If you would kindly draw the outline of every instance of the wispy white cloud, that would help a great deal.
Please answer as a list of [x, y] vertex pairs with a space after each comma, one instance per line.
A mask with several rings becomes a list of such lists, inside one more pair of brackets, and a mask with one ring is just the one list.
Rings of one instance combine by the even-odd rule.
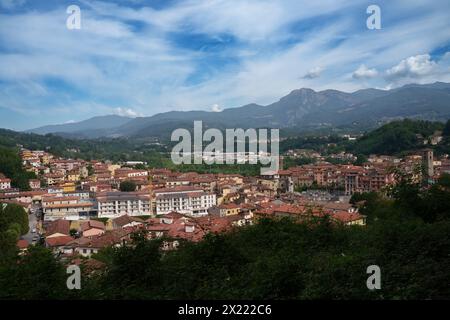
[[356, 79], [368, 79], [376, 77], [378, 75], [378, 71], [374, 68], [370, 69], [363, 64], [359, 66], [358, 69], [353, 72], [352, 77]]
[[140, 114], [134, 110], [129, 108], [123, 108], [119, 107], [114, 109], [114, 113], [121, 116], [128, 117], [133, 117], [131, 118], [142, 116], [142, 114]]
[[25, 4], [26, 0], [0, 0], [0, 7], [7, 9], [12, 9], [16, 7], [19, 7]]
[[309, 70], [303, 77], [305, 79], [314, 79], [320, 77], [321, 74], [324, 69], [325, 68], [320, 67], [316, 67], [314, 68]]
[[220, 112], [224, 110], [217, 104], [214, 104], [211, 108], [211, 111], [214, 112]]

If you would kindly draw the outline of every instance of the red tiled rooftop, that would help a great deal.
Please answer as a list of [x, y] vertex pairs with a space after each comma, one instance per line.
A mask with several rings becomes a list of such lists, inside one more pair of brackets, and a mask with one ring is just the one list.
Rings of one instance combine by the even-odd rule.
[[105, 226], [103, 223], [103, 222], [95, 220], [88, 220], [90, 221], [85, 221], [81, 223], [80, 227], [82, 231], [85, 231], [93, 228], [98, 229], [105, 230]]
[[60, 236], [48, 238], [45, 239], [47, 245], [51, 247], [57, 246], [61, 246], [66, 245], [70, 242], [74, 240], [72, 237], [65, 235], [64, 236]]
[[221, 209], [239, 209], [240, 207], [240, 206], [234, 203], [229, 203], [225, 204], [222, 204], [218, 206]]
[[52, 221], [47, 223], [45, 227], [46, 232], [46, 236], [53, 235], [51, 234], [59, 233], [67, 235], [69, 235], [70, 229], [70, 221], [68, 220], [64, 220], [60, 219], [58, 220]]
[[167, 188], [155, 189], [154, 191], [155, 195], [156, 193], [160, 193], [185, 192], [196, 192], [194, 191], [202, 192], [202, 189], [197, 187], [189, 186], [174, 186], [176, 187]]
[[27, 248], [29, 244], [27, 240], [23, 239], [20, 240], [16, 243], [18, 244], [16, 244], [19, 249], [25, 249]]

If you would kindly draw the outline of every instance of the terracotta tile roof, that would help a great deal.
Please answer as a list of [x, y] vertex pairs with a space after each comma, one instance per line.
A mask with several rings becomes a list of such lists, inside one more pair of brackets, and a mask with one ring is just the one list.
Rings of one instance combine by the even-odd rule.
[[105, 226], [103, 223], [103, 222], [95, 220], [91, 220], [87, 221], [83, 221], [80, 226], [81, 230], [82, 231], [84, 232], [85, 231], [93, 228], [98, 229], [105, 230]]
[[154, 190], [154, 192], [155, 194], [160, 193], [167, 193], [186, 192], [192, 192], [196, 191], [200, 192], [204, 191], [202, 189], [198, 187], [188, 186], [177, 186], [175, 187], [158, 189]]
[[219, 233], [228, 231], [232, 226], [232, 220], [228, 219], [228, 217], [206, 216], [205, 217], [201, 217], [196, 219], [198, 223], [205, 232]]
[[154, 231], [167, 232], [170, 230], [170, 226], [169, 224], [157, 223], [156, 224], [148, 225], [146, 226], [146, 230], [150, 231]]
[[206, 234], [204, 230], [197, 225], [188, 222], [187, 226], [192, 227], [193, 227], [193, 231], [191, 232], [187, 232], [186, 229], [186, 222], [185, 222], [180, 219], [176, 221], [172, 224], [168, 225], [169, 227], [167, 234], [168, 237], [178, 238], [196, 242], [197, 241], [201, 240], [205, 235]]
[[114, 244], [118, 244], [121, 242], [122, 234], [116, 233], [111, 231], [100, 236], [92, 239], [90, 245], [90, 247], [98, 248], [102, 248], [114, 245]]
[[68, 220], [64, 220], [60, 219], [53, 221], [49, 222], [45, 225], [46, 235], [47, 236], [57, 233], [68, 235], [70, 234], [70, 221]]
[[161, 218], [157, 218], [151, 217], [146, 220], [145, 221], [146, 224], [150, 224], [150, 225], [152, 224], [159, 223], [160, 219]]
[[229, 203], [227, 204], [222, 204], [218, 206], [218, 208], [223, 209], [239, 209], [240, 207], [240, 206], [234, 203]]
[[132, 200], [130, 201], [139, 200], [150, 200], [150, 194], [147, 192], [102, 192], [97, 194], [97, 201], [100, 202], [119, 201]]
[[0, 198], [14, 198], [27, 197], [31, 197], [35, 196], [42, 195], [46, 194], [47, 192], [43, 190], [36, 190], [34, 191], [23, 191], [15, 192], [0, 194]]
[[88, 245], [91, 241], [91, 239], [87, 237], [82, 237], [75, 239], [67, 244], [70, 245], [71, 247], [84, 246], [88, 246]]
[[172, 211], [164, 215], [164, 218], [176, 219], [180, 219], [184, 217], [186, 217], [186, 216], [182, 214], [175, 211]]
[[207, 195], [211, 195], [210, 194], [203, 191], [194, 191], [190, 192], [186, 192], [172, 193], [168, 193], [160, 194], [156, 196], [156, 199], [160, 200], [161, 199], [182, 198], [192, 198], [199, 197]]
[[123, 241], [129, 241], [128, 236], [135, 230], [131, 229], [129, 230], [121, 229], [116, 230], [108, 231], [101, 235], [92, 238], [82, 237], [73, 241], [68, 244], [73, 247], [90, 248], [98, 248], [98, 249], [114, 245], [119, 244]]
[[27, 240], [23, 239], [20, 240], [16, 243], [18, 244], [16, 244], [19, 249], [25, 249], [27, 248], [29, 244]]
[[315, 216], [319, 216], [323, 215], [320, 207], [315, 206], [311, 205], [285, 204], [286, 203], [280, 204], [275, 204], [272, 202], [267, 203], [263, 203], [259, 206], [262, 208], [256, 210], [257, 213], [264, 214], [272, 215], [281, 214], [285, 214], [300, 215], [311, 214]]
[[45, 241], [47, 245], [48, 246], [53, 247], [58, 246], [62, 246], [66, 245], [75, 239], [72, 238], [72, 237], [64, 235], [65, 236], [60, 236], [49, 238], [48, 237]]
[[123, 227], [123, 226], [133, 222], [144, 223], [144, 220], [141, 219], [137, 217], [132, 217], [128, 215], [124, 214], [126, 215], [123, 215], [113, 219], [112, 221], [114, 225], [121, 227]]
[[78, 208], [89, 207], [93, 207], [93, 203], [89, 202], [81, 202], [79, 203], [74, 203], [56, 204], [46, 205], [45, 208], [50, 208], [48, 209], [57, 208]]
[[89, 274], [93, 271], [98, 270], [103, 270], [106, 265], [106, 264], [96, 259], [91, 258], [86, 260], [87, 259], [83, 259], [77, 258], [71, 261], [71, 264], [82, 266], [84, 267], [83, 270], [84, 272]]
[[322, 204], [324, 209], [338, 210], [341, 211], [348, 211], [349, 209], [353, 208], [353, 205], [349, 203], [340, 203], [332, 202], [329, 202]]

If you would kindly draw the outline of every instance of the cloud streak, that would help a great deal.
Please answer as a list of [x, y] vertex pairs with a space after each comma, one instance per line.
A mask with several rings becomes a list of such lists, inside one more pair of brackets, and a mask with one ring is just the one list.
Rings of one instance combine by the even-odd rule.
[[[383, 28], [379, 30], [368, 30], [365, 26], [365, 10], [369, 3], [346, 0], [305, 1], [291, 0], [280, 1], [250, 0], [242, 1], [226, 0], [188, 1], [165, 1], [161, 7], [152, 7], [148, 1], [132, 2], [81, 1], [82, 30], [69, 30], [65, 29], [66, 8], [60, 5], [40, 7], [37, 1], [23, 3], [0, 15], [0, 107], [24, 114], [35, 114], [40, 122], [72, 120], [74, 112], [81, 119], [100, 114], [149, 115], [165, 111], [199, 109], [216, 111], [253, 102], [261, 104], [271, 103], [292, 90], [302, 87], [311, 87], [317, 90], [330, 88], [351, 91], [370, 86], [379, 87], [400, 85], [407, 81], [448, 81], [448, 60], [443, 51], [437, 56], [434, 52], [450, 43], [450, 6], [447, 1], [398, 1], [382, 6]], [[25, 119], [23, 126], [34, 127], [33, 119]], [[9, 119], [1, 119], [0, 126], [8, 127]]]

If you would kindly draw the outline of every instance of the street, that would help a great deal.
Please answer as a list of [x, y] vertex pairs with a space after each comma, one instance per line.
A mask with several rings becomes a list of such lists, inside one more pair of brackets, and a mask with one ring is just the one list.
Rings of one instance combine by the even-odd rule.
[[37, 219], [35, 212], [36, 211], [31, 211], [34, 213], [28, 214], [29, 224], [29, 232], [25, 235], [21, 237], [26, 240], [29, 244], [31, 244], [34, 236], [39, 234], [36, 232], [37, 233], [32, 233], [33, 229], [36, 229]]

